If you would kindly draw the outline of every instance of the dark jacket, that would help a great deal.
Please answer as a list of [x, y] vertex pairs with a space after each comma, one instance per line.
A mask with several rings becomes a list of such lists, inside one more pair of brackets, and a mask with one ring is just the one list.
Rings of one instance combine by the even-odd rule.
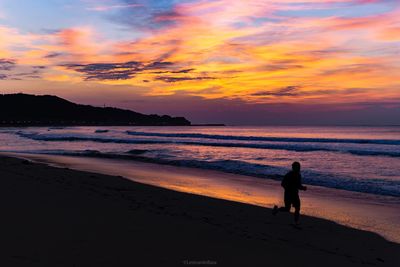
[[298, 194], [298, 190], [303, 190], [306, 188], [302, 185], [301, 178], [301, 174], [293, 171], [289, 171], [284, 177], [281, 183], [281, 186], [289, 193], [291, 193]]

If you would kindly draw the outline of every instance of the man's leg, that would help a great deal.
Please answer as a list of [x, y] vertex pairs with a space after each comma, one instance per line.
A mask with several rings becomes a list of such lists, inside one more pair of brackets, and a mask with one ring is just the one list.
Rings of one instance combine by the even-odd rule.
[[277, 208], [279, 207], [275, 205], [272, 211], [272, 214], [275, 215], [279, 212], [277, 211], [289, 212], [291, 207], [291, 203], [290, 196], [285, 192], [284, 196], [284, 200], [285, 206], [283, 207]]
[[284, 197], [284, 201], [285, 205], [284, 207], [280, 207], [279, 210], [279, 211], [288, 212], [290, 211], [291, 205], [291, 201], [292, 203], [290, 195], [285, 192]]
[[283, 207], [281, 207], [277, 210], [285, 212], [289, 212], [291, 207], [289, 206], [291, 205], [287, 206], [286, 205]]
[[294, 197], [294, 202], [293, 204], [295, 208], [294, 217], [295, 223], [297, 224], [299, 220], [300, 214], [300, 207], [301, 205], [299, 196], [298, 195]]
[[298, 223], [300, 214], [300, 207], [295, 207], [294, 218], [296, 224]]

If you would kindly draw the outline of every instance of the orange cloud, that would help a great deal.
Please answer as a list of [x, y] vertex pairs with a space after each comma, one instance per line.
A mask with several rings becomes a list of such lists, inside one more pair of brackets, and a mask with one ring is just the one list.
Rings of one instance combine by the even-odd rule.
[[390, 27], [382, 30], [380, 34], [379, 33], [379, 37], [385, 40], [393, 41], [400, 40], [400, 26], [398, 27]]

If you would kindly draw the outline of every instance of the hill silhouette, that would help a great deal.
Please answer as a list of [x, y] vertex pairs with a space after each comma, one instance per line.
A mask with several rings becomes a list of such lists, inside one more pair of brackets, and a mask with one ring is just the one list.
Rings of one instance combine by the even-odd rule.
[[96, 107], [88, 105], [77, 104], [66, 100], [56, 96], [48, 95], [41, 95], [39, 96], [19, 93], [21, 94], [0, 94], [0, 126], [7, 126], [60, 125], [64, 126], [71, 125], [98, 125], [121, 126], [128, 125], [151, 126], [178, 126], [191, 125], [191, 122], [183, 117], [173, 117], [166, 115], [159, 116], [154, 114], [150, 115], [143, 114], [129, 110], [110, 107]]

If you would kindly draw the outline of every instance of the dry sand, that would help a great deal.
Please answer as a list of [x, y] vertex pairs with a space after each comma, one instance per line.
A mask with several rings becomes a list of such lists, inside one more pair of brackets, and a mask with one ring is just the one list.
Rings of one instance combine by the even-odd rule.
[[302, 216], [302, 230], [290, 226], [293, 217], [288, 214], [271, 215], [271, 210], [255, 206], [173, 191], [134, 182], [118, 177], [52, 167], [14, 158], [0, 157], [1, 200], [0, 255], [0, 266], [192, 266], [379, 266], [400, 266], [400, 245], [390, 242], [375, 234], [342, 226], [330, 221]]

